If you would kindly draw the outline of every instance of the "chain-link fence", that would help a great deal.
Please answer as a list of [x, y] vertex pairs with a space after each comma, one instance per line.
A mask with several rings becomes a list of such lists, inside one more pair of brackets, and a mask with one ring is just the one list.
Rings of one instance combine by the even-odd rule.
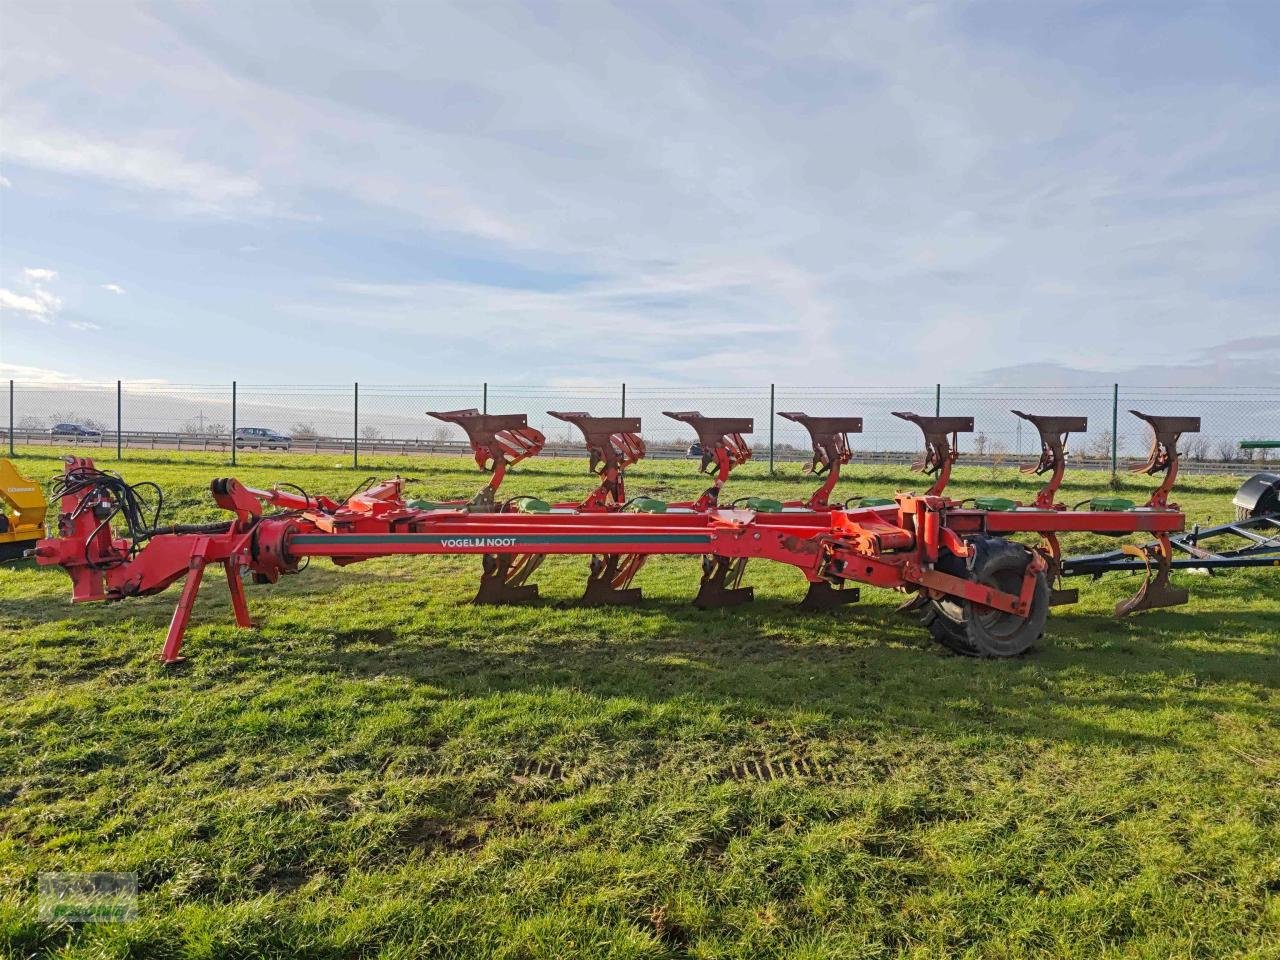
[[238, 451], [342, 453], [357, 467], [361, 453], [465, 453], [468, 445], [461, 429], [430, 417], [428, 412], [472, 408], [491, 413], [521, 413], [548, 438], [546, 454], [581, 454], [581, 438], [572, 426], [547, 414], [551, 410], [640, 417], [651, 457], [683, 456], [696, 438], [687, 424], [663, 416], [666, 411], [698, 411], [707, 416], [751, 417], [755, 423], [750, 439], [756, 458], [770, 463], [806, 458], [811, 445], [806, 430], [778, 413], [796, 411], [815, 416], [861, 416], [865, 430], [849, 439], [858, 459], [902, 463], [915, 457], [922, 441], [915, 426], [893, 416], [895, 411], [975, 417], [975, 430], [959, 440], [968, 463], [1016, 462], [1039, 454], [1036, 430], [1010, 411], [1088, 417], [1089, 430], [1069, 444], [1075, 462], [1110, 470], [1117, 462], [1145, 455], [1150, 431], [1127, 411], [1166, 415], [1199, 415], [1202, 432], [1184, 437], [1182, 451], [1188, 468], [1225, 469], [1247, 462], [1280, 460], [1280, 450], [1242, 446], [1242, 440], [1280, 440], [1280, 388], [1156, 389], [1115, 385], [1065, 390], [929, 386], [916, 389], [805, 389], [772, 386], [731, 390], [619, 386], [570, 388], [490, 385], [196, 385], [149, 382], [37, 383], [9, 381], [9, 452], [23, 445], [51, 446], [69, 452], [88, 446], [117, 451], [140, 449], [223, 451], [233, 463]]

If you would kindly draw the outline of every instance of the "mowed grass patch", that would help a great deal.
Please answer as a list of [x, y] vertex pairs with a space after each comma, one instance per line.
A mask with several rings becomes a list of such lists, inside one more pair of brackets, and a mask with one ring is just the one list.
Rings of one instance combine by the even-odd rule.
[[[17, 956], [622, 957], [1275, 956], [1280, 919], [1279, 591], [1273, 570], [1176, 578], [1192, 590], [1192, 604], [1116, 622], [1109, 611], [1139, 580], [1126, 576], [1081, 583], [1082, 604], [1055, 611], [1040, 647], [1017, 661], [979, 662], [946, 655], [913, 621], [891, 613], [901, 595], [864, 588], [864, 602], [820, 617], [796, 612], [804, 579], [781, 565], [749, 564], [756, 603], [711, 613], [689, 607], [699, 574], [697, 558], [655, 559], [638, 576], [647, 600], [634, 609], [579, 609], [586, 558], [550, 558], [537, 575], [544, 598], [529, 607], [473, 608], [478, 558], [394, 558], [337, 568], [322, 562], [275, 585], [247, 589], [256, 629], [236, 631], [219, 571], [208, 574], [178, 671], [154, 663], [177, 592], [110, 606], [71, 606], [65, 575], [24, 563], [0, 568], [0, 953]], [[334, 496], [364, 479], [338, 458], [245, 456], [237, 469], [159, 454], [129, 457], [120, 470], [164, 486], [172, 522], [217, 519], [207, 483], [229, 472], [256, 486], [283, 479]], [[43, 926], [36, 917], [36, 874], [45, 870], [136, 870], [142, 891], [138, 922], [75, 928]], [[366, 474], [410, 476], [409, 493], [428, 498], [470, 495], [483, 479], [460, 457], [371, 462]], [[503, 489], [557, 500], [583, 496], [592, 484], [583, 461], [540, 460], [517, 468]], [[674, 500], [704, 488], [690, 462], [642, 462], [629, 490]], [[1188, 478], [1177, 497], [1194, 522], [1226, 520], [1237, 479]], [[814, 484], [791, 464], [772, 477], [755, 463], [734, 474], [727, 493], [802, 497]], [[952, 492], [1031, 498], [1037, 485], [1011, 470], [958, 470]], [[842, 484], [843, 496], [921, 488], [920, 478], [898, 470], [854, 468]], [[1105, 476], [1076, 472], [1063, 493], [1069, 503], [1105, 492]], [[54, 457], [18, 459], [30, 477], [57, 470]], [[1067, 549], [1108, 548], [1115, 540], [1078, 537]]]

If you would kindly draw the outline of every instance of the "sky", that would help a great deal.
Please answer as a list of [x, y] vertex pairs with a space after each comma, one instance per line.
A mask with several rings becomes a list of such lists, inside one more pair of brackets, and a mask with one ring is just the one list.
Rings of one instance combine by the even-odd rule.
[[438, 383], [863, 386], [933, 383], [1108, 383], [1120, 373], [1207, 385], [1267, 384], [1280, 358], [1280, 4], [1155, 2], [597, 3], [115, 3], [0, 0], [0, 375], [32, 380], [142, 379], [189, 383]]

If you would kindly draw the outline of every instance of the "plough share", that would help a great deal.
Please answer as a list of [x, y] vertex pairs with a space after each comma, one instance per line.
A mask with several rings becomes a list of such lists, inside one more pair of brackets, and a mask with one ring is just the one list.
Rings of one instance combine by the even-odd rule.
[[[1041, 636], [1051, 604], [1074, 601], [1075, 591], [1053, 590], [1064, 570], [1058, 536], [1064, 533], [1149, 534], [1151, 543], [1120, 558], [1128, 564], [1136, 551], [1148, 575], [1137, 595], [1117, 606], [1118, 615], [1185, 602], [1186, 594], [1169, 585], [1174, 535], [1184, 529], [1184, 515], [1168, 498], [1178, 471], [1177, 437], [1200, 428], [1198, 418], [1138, 415], [1153, 428], [1151, 457], [1138, 469], [1164, 478], [1144, 506], [1102, 497], [1071, 508], [1058, 501], [1069, 433], [1086, 429], [1085, 418], [1016, 414], [1037, 427], [1042, 443], [1041, 459], [1026, 469], [1049, 477], [1031, 505], [993, 497], [959, 501], [945, 495], [960, 433], [973, 431], [973, 418], [894, 414], [922, 429], [926, 453], [916, 467], [934, 478], [926, 492], [831, 500], [842, 468], [852, 458], [848, 435], [862, 432], [862, 418], [780, 414], [808, 429], [813, 445], [812, 471], [823, 483], [808, 499], [784, 502], [755, 496], [724, 502], [730, 471], [750, 459], [751, 419], [707, 417], [693, 410], [665, 414], [694, 430], [711, 484], [696, 500], [669, 503], [626, 493], [626, 470], [646, 455], [639, 418], [602, 418], [579, 412], [550, 413], [581, 431], [598, 485], [580, 501], [551, 504], [529, 496], [502, 499], [499, 488], [509, 467], [538, 453], [547, 441], [524, 417], [457, 410], [430, 414], [466, 431], [480, 468], [492, 474], [489, 484], [469, 500], [405, 500], [403, 479], [392, 478], [339, 502], [283, 485], [261, 491], [229, 478], [212, 481], [212, 498], [235, 518], [212, 524], [160, 527], [144, 488], [98, 470], [88, 458], [69, 458], [54, 494], [61, 501], [56, 536], [39, 541], [33, 552], [40, 565], [61, 565], [71, 577], [75, 603], [155, 594], [186, 578], [161, 654], [164, 663], [176, 663], [203, 574], [211, 564], [224, 567], [237, 625], [252, 626], [242, 582], [273, 583], [318, 556], [342, 565], [389, 555], [475, 554], [483, 559], [476, 603], [517, 603], [538, 597], [530, 577], [548, 554], [581, 554], [591, 557], [584, 599], [589, 604], [635, 604], [642, 594], [632, 581], [653, 554], [701, 557], [703, 574], [695, 604], [709, 609], [752, 599], [742, 579], [748, 560], [769, 560], [794, 566], [810, 585], [802, 608], [819, 611], [857, 600], [861, 584], [907, 592], [902, 609], [916, 612], [933, 638], [962, 655], [1002, 657], [1023, 653]], [[1008, 539], [1015, 534], [1039, 536], [1033, 547]], [[1092, 557], [1091, 574], [1105, 567]]]

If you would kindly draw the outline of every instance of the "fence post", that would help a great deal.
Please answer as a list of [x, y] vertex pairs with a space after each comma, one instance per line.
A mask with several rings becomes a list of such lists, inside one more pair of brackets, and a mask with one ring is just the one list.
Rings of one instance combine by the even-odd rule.
[[233, 380], [231, 386], [231, 464], [236, 466], [237, 448], [236, 442], [237, 420], [237, 382]]
[[935, 416], [940, 416], [941, 390], [941, 384], [935, 384]]
[[1111, 477], [1113, 484], [1117, 478], [1118, 457], [1118, 384], [1113, 384], [1112, 429], [1111, 460]]
[[482, 413], [487, 415], [487, 403], [488, 385], [486, 381], [482, 385]]
[[620, 416], [625, 417], [626, 415], [626, 385], [624, 381], [621, 385], [621, 409]]
[[116, 458], [118, 462], [122, 459], [122, 381], [117, 379], [117, 405]]
[[775, 384], [771, 384], [770, 389], [769, 412], [769, 472], [771, 476], [774, 471], [774, 449], [775, 445], [774, 441], [775, 401]]
[[359, 464], [358, 458], [359, 450], [359, 393], [358, 382], [354, 382], [353, 405], [353, 468], [358, 470]]
[[14, 379], [9, 379], [9, 421], [8, 442], [10, 456], [14, 456]]

